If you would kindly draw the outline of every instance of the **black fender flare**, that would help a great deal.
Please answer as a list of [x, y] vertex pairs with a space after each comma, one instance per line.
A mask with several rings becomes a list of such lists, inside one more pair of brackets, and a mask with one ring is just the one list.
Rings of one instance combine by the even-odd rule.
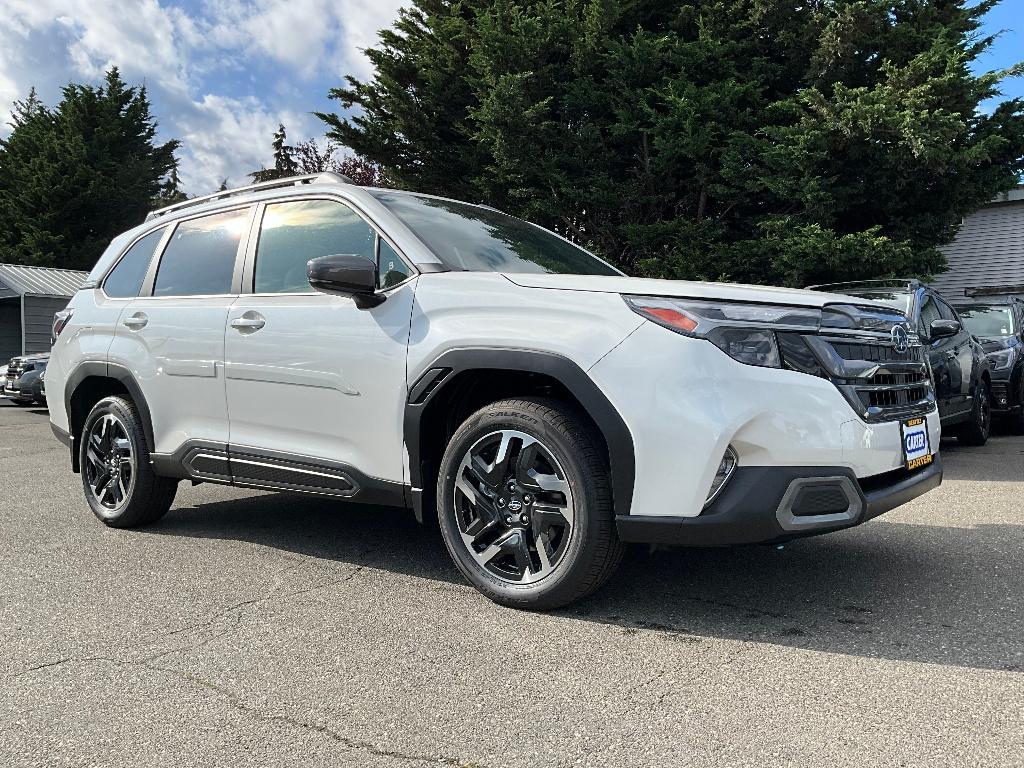
[[633, 494], [635, 475], [635, 456], [632, 435], [618, 411], [588, 374], [573, 361], [558, 354], [536, 350], [485, 348], [460, 348], [446, 351], [425, 367], [410, 387], [404, 413], [404, 440], [409, 455], [410, 483], [414, 489], [422, 489], [423, 470], [420, 452], [420, 423], [427, 407], [460, 373], [472, 370], [505, 370], [546, 375], [558, 381], [577, 399], [600, 430], [608, 448], [614, 505], [617, 515], [629, 514]]
[[64, 400], [69, 416], [69, 424], [72, 440], [71, 450], [73, 469], [78, 472], [78, 459], [73, 426], [70, 422], [70, 406], [74, 393], [87, 378], [103, 378], [116, 380], [123, 385], [131, 397], [142, 420], [142, 426], [149, 452], [155, 451], [154, 436], [150, 411], [145, 397], [135, 377], [129, 369], [121, 365], [99, 361], [86, 361], [79, 364], [67, 378], [64, 391]]

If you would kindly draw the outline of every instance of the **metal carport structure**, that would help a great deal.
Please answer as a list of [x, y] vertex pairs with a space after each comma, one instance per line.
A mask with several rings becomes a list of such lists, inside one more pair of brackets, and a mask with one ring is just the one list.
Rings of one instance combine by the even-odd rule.
[[8, 359], [15, 356], [49, 351], [51, 328], [54, 314], [65, 307], [87, 276], [87, 272], [42, 267], [6, 264], [0, 264], [0, 366], [5, 365]]

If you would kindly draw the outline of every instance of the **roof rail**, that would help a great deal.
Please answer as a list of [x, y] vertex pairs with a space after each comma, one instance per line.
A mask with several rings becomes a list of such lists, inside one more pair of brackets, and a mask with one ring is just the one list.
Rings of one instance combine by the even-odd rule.
[[232, 189], [223, 190], [207, 195], [190, 199], [152, 211], [146, 216], [146, 222], [170, 213], [209, 202], [255, 191], [292, 186], [300, 186], [304, 184], [327, 183], [354, 183], [349, 177], [333, 172], [328, 171], [323, 173], [292, 176], [254, 184]]
[[842, 292], [836, 289], [855, 288], [898, 288], [906, 290], [915, 290], [922, 285], [921, 281], [915, 278], [909, 279], [883, 279], [863, 280], [812, 285], [806, 286], [807, 290], [827, 291]]

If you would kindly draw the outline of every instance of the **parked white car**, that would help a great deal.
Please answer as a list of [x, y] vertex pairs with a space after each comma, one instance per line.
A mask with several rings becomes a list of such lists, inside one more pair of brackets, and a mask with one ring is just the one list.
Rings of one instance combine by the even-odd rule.
[[921, 348], [901, 313], [880, 303], [802, 290], [631, 278], [552, 232], [486, 207], [399, 191], [363, 188], [329, 173], [229, 191], [164, 209], [113, 241], [53, 329], [56, 340], [47, 374], [53, 431], [68, 445], [93, 513], [110, 526], [150, 524], [169, 510], [179, 478], [312, 493], [370, 503], [409, 506], [421, 520], [436, 516], [456, 565], [482, 593], [506, 605], [535, 608], [562, 606], [596, 589], [614, 571], [626, 541], [703, 546], [779, 542], [857, 525], [940, 484], [939, 422]]

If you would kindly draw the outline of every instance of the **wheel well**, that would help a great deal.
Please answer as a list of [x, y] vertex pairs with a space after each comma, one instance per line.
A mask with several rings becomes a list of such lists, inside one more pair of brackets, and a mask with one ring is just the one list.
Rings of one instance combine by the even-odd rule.
[[[75, 388], [70, 398], [68, 411], [69, 427], [73, 439], [72, 446], [77, 446], [87, 417], [94, 405], [102, 399], [109, 396], [120, 396], [131, 400], [132, 398], [126, 386], [119, 379], [99, 376], [89, 376], [82, 380]], [[79, 458], [77, 449], [72, 449], [72, 467], [75, 472], [79, 471]]]
[[429, 400], [420, 419], [419, 438], [419, 453], [423, 496], [417, 509], [417, 514], [423, 522], [436, 517], [436, 501], [434, 492], [440, 463], [451, 436], [472, 413], [493, 402], [514, 397], [546, 397], [566, 403], [572, 406], [588, 419], [601, 439], [604, 455], [608, 459], [608, 450], [603, 433], [582, 404], [565, 385], [552, 376], [540, 373], [501, 369], [473, 369], [457, 373]]

